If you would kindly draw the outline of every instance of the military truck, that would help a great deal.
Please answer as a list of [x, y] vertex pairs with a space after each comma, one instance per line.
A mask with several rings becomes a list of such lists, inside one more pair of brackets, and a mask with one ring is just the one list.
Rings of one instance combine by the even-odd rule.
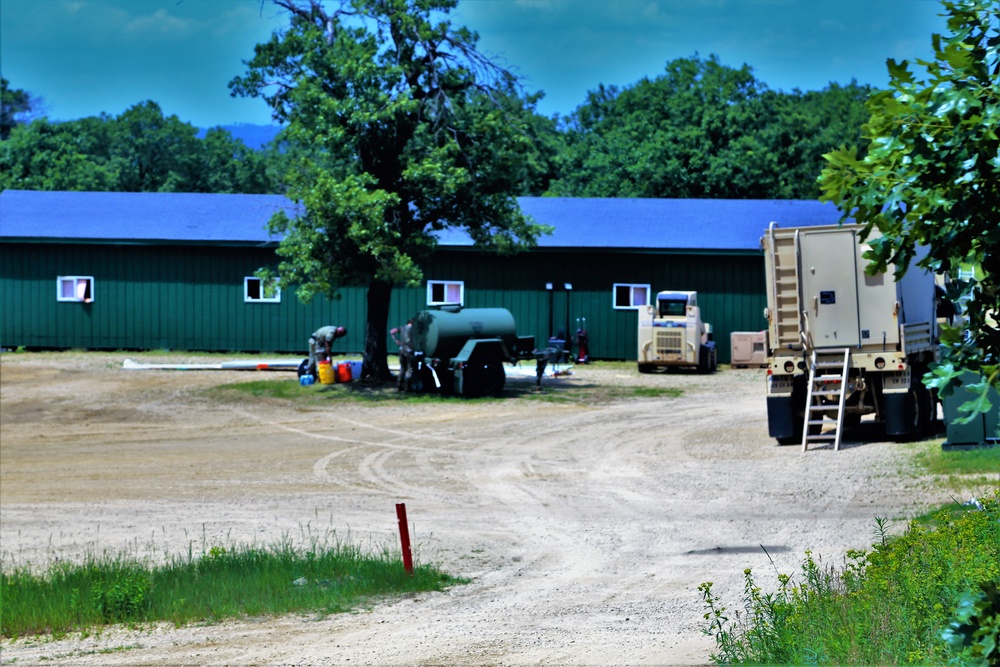
[[638, 369], [640, 373], [649, 373], [659, 368], [694, 368], [703, 373], [713, 373], [717, 366], [717, 353], [711, 325], [702, 321], [695, 291], [660, 291], [656, 297], [655, 304], [640, 308], [638, 320]]
[[459, 306], [444, 306], [422, 311], [413, 319], [411, 336], [414, 370], [414, 390], [437, 391], [468, 397], [499, 395], [504, 389], [506, 378], [504, 364], [535, 358], [534, 336], [517, 336], [514, 316], [505, 308], [463, 308]]
[[810, 442], [830, 442], [839, 449], [843, 427], [857, 425], [866, 414], [884, 423], [887, 436], [902, 440], [923, 435], [935, 413], [934, 401], [920, 380], [937, 354], [937, 329], [934, 276], [914, 264], [898, 281], [892, 266], [887, 272], [868, 276], [863, 255], [869, 246], [859, 242], [860, 225], [844, 225], [786, 228], [771, 223], [760, 243], [764, 252], [766, 287], [767, 408], [769, 435], [782, 444], [800, 443], [805, 450]]

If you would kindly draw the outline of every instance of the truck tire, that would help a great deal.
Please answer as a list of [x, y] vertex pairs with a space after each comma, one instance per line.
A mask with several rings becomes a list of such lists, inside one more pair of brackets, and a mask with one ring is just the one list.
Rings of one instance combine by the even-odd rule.
[[921, 381], [918, 380], [911, 386], [910, 391], [913, 396], [915, 406], [913, 424], [913, 435], [916, 440], [922, 438], [928, 433], [931, 422], [931, 407], [932, 403], [930, 393], [928, 389]]
[[886, 396], [887, 410], [895, 410], [898, 414], [894, 415], [886, 414], [887, 435], [897, 442], [908, 442], [922, 438], [927, 433], [930, 422], [931, 399], [929, 391], [920, 381], [912, 383], [907, 394], [896, 394], [891, 401], [890, 396]]
[[701, 346], [699, 349], [698, 372], [702, 374], [708, 374], [712, 372], [711, 358], [712, 356], [712, 350], [706, 346]]
[[654, 365], [650, 364], [638, 363], [637, 365], [639, 374], [645, 374], [652, 373], [655, 367]]

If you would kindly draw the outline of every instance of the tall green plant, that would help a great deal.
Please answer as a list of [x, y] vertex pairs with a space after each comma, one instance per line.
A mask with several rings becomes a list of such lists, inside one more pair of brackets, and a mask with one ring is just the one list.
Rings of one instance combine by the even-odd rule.
[[[912, 523], [902, 536], [888, 536], [880, 519], [876, 532], [881, 539], [868, 551], [850, 551], [842, 568], [822, 564], [808, 551], [796, 578], [779, 573], [776, 591], [765, 593], [752, 571], [746, 570], [741, 608], [734, 610], [727, 608], [708, 582], [699, 588], [705, 607], [706, 633], [714, 637], [717, 651], [712, 657], [720, 664], [946, 664], [950, 657], [942, 633], [953, 619], [957, 593], [1000, 578], [1000, 492], [981, 502], [982, 509], [967, 510], [956, 517], [952, 512], [940, 512], [929, 528]], [[996, 617], [991, 603], [971, 598], [959, 608], [949, 641], [989, 648]]]

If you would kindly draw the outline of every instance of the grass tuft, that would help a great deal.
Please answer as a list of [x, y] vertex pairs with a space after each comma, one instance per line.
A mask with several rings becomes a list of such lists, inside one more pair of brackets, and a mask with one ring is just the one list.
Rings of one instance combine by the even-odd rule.
[[365, 606], [378, 598], [422, 591], [436, 591], [462, 581], [428, 566], [415, 567], [413, 576], [406, 573], [400, 558], [385, 551], [372, 554], [340, 542], [296, 548], [288, 541], [266, 548], [250, 545], [229, 547], [214, 546], [199, 555], [176, 556], [154, 566], [131, 556], [113, 555], [89, 556], [80, 563], [57, 562], [39, 574], [24, 565], [0, 574], [0, 635], [11, 638], [42, 634], [60, 636], [72, 631], [85, 631], [111, 624], [165, 621], [180, 626], [195, 622], [211, 622], [229, 618], [297, 613], [333, 614]]

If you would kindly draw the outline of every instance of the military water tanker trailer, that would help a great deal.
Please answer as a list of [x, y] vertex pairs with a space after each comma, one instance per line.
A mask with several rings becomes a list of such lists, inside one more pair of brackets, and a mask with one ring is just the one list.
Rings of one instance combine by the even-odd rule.
[[535, 358], [534, 336], [517, 336], [514, 316], [504, 308], [463, 308], [456, 306], [446, 306], [438, 309], [421, 311], [413, 320], [411, 338], [413, 353], [414, 375], [420, 388], [426, 391], [440, 391], [468, 397], [498, 395], [503, 391], [506, 377], [503, 364]]

